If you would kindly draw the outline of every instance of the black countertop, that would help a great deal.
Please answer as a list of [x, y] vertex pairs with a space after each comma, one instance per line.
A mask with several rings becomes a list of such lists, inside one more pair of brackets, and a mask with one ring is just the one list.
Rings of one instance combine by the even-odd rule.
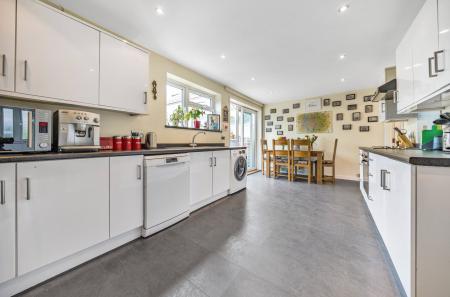
[[159, 155], [173, 154], [197, 152], [226, 150], [243, 149], [247, 147], [236, 147], [214, 146], [200, 146], [195, 148], [185, 147], [172, 147], [152, 149], [147, 149], [136, 151], [110, 151], [110, 150], [94, 152], [57, 153], [53, 152], [38, 153], [0, 154], [0, 163], [23, 162], [38, 161], [53, 160], [72, 159], [91, 158], [106, 157], [123, 156], [142, 155], [146, 156]]
[[376, 154], [390, 158], [396, 160], [414, 165], [427, 166], [446, 167], [450, 167], [450, 153], [446, 153], [442, 151], [425, 151], [418, 149], [398, 149], [380, 148], [360, 147], [361, 150]]

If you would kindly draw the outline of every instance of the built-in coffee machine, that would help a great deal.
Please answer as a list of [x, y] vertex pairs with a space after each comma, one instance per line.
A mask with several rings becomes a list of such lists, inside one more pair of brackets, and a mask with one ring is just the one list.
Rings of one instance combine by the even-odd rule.
[[55, 149], [60, 152], [98, 151], [100, 148], [100, 115], [95, 113], [71, 110], [59, 110], [54, 113], [54, 139]]

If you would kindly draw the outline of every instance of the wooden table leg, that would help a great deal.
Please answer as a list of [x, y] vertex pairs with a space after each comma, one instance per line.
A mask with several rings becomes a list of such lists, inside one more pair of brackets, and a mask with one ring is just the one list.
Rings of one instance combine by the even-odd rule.
[[322, 153], [318, 153], [317, 156], [317, 173], [316, 171], [317, 177], [317, 184], [321, 184], [323, 183], [322, 179], [323, 175], [323, 155]]
[[270, 168], [270, 164], [271, 154], [272, 153], [268, 152], [266, 154], [266, 167], [265, 165], [266, 173], [266, 177], [271, 177]]

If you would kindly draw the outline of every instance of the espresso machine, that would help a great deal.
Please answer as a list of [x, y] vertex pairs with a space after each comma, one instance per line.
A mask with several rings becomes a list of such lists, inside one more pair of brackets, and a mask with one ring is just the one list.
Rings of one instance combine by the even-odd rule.
[[100, 148], [100, 114], [73, 110], [59, 110], [54, 113], [54, 142], [55, 150], [60, 152], [98, 151]]
[[442, 126], [443, 133], [442, 142], [442, 148], [444, 152], [450, 152], [450, 124], [447, 124]]

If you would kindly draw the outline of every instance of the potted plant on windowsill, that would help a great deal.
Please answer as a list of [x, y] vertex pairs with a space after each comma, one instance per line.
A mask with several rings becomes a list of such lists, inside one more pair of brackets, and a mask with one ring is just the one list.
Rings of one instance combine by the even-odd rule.
[[199, 108], [192, 108], [187, 114], [186, 112], [186, 117], [185, 115], [186, 120], [193, 120], [194, 128], [199, 129], [201, 124], [199, 118], [205, 114], [205, 112], [203, 109]]
[[169, 120], [172, 125], [176, 127], [184, 126], [184, 120], [186, 116], [186, 115], [182, 107], [180, 106], [178, 106], [176, 110], [171, 114]]

